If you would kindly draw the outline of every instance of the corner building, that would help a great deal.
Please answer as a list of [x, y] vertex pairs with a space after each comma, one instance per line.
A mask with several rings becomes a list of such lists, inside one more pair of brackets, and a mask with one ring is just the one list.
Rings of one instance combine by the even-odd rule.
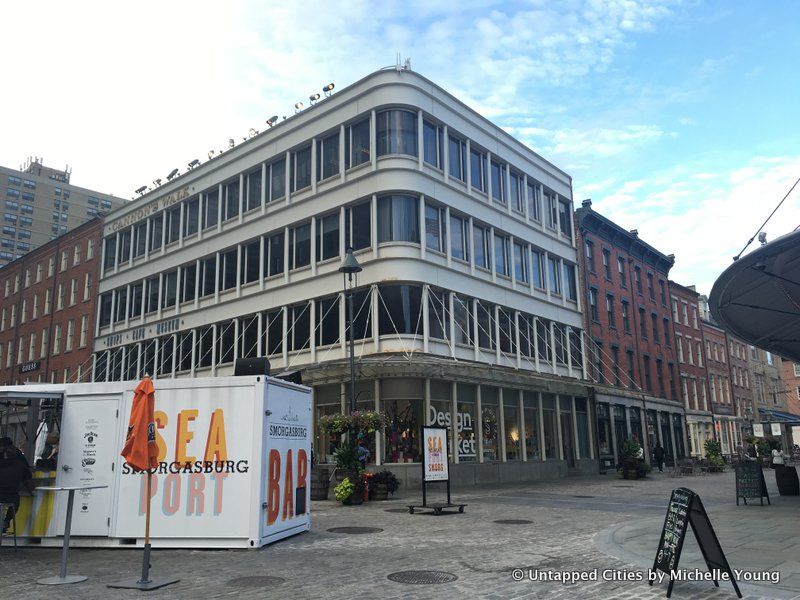
[[[528, 480], [596, 469], [591, 407], [586, 395], [570, 177], [428, 80], [411, 71], [391, 69], [372, 74], [109, 215], [106, 221], [94, 372], [95, 380], [135, 379], [147, 372], [162, 377], [231, 375], [236, 358], [269, 356], [273, 373], [299, 370], [304, 383], [314, 388], [314, 417], [349, 410], [348, 322], [339, 267], [346, 248], [351, 245], [362, 267], [353, 299], [358, 408], [385, 411], [390, 425], [368, 442], [373, 463], [388, 464], [409, 485], [419, 484], [420, 427], [434, 423], [450, 428], [454, 484]], [[316, 431], [314, 447], [321, 464], [331, 463], [338, 439]]]
[[604, 467], [612, 467], [620, 462], [622, 442], [633, 439], [643, 445], [645, 457], [648, 461], [657, 442], [662, 444], [668, 464], [687, 455], [687, 436], [685, 415], [677, 387], [678, 374], [674, 344], [674, 329], [668, 302], [668, 273], [674, 263], [674, 255], [667, 256], [640, 239], [636, 230], [627, 231], [592, 208], [591, 200], [584, 200], [575, 215], [579, 242], [582, 248], [581, 263], [582, 289], [586, 295], [587, 374], [592, 383], [591, 394], [596, 402], [599, 456]]

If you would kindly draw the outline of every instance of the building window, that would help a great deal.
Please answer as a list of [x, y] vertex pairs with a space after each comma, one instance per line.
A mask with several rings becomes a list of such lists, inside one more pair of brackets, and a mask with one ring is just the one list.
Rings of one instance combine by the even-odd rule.
[[652, 392], [652, 386], [650, 368], [650, 357], [647, 355], [643, 355], [643, 368], [644, 372], [645, 388], [648, 392]]
[[443, 128], [427, 120], [423, 120], [423, 158], [425, 162], [434, 167], [439, 169], [443, 169], [444, 163], [444, 147]]
[[577, 302], [577, 286], [576, 269], [574, 265], [568, 264], [565, 263], [563, 267], [564, 273], [564, 282], [566, 293], [566, 297], [568, 301]]
[[379, 335], [418, 335], [422, 333], [421, 312], [421, 287], [406, 285], [379, 285], [378, 292], [380, 296], [379, 307]]
[[612, 328], [616, 328], [616, 325], [614, 309], [614, 296], [610, 294], [606, 294], [606, 304], [607, 312], [608, 326]]
[[606, 280], [611, 280], [611, 267], [610, 265], [611, 261], [610, 254], [610, 250], [606, 249], [602, 249], [602, 259], [605, 276]]
[[239, 179], [238, 178], [223, 185], [223, 220], [227, 220], [239, 216]]
[[617, 346], [611, 346], [612, 358], [612, 371], [614, 379], [614, 386], [621, 386], [620, 374], [619, 365], [619, 350]]
[[544, 195], [544, 199], [546, 215], [546, 225], [551, 229], [555, 230], [558, 222], [558, 210], [556, 200], [556, 195], [552, 192], [545, 190]]
[[150, 252], [160, 248], [161, 248], [163, 240], [164, 213], [162, 212], [157, 215], [150, 220]]
[[259, 280], [260, 272], [260, 266], [259, 262], [260, 250], [260, 240], [256, 240], [241, 246], [241, 254], [239, 278], [242, 284], [252, 283]]
[[339, 328], [339, 321], [338, 296], [324, 298], [316, 301], [316, 313], [317, 333], [316, 346], [326, 346], [337, 343], [340, 339]]
[[561, 295], [561, 281], [560, 272], [558, 268], [558, 259], [552, 256], [548, 256], [549, 275], [550, 293], [554, 295]]
[[451, 177], [463, 182], [466, 181], [466, 142], [455, 136], [449, 134], [448, 139], [449, 167], [448, 171]]
[[457, 343], [472, 346], [474, 342], [472, 300], [462, 295], [453, 294], [453, 313], [455, 325], [454, 340]]
[[177, 271], [175, 270], [163, 275], [162, 307], [164, 309], [175, 306], [177, 299]]
[[506, 186], [505, 177], [506, 167], [505, 165], [495, 161], [491, 161], [491, 177], [492, 197], [494, 201], [502, 204], [506, 204]]
[[369, 119], [365, 119], [346, 127], [345, 131], [346, 149], [346, 163], [345, 165], [347, 169], [369, 162], [370, 158], [370, 126]]
[[475, 148], [470, 148], [470, 169], [471, 173], [470, 177], [472, 189], [486, 193], [487, 189], [486, 181], [487, 177], [487, 155]]
[[590, 311], [590, 317], [593, 322], [599, 322], [599, 317], [598, 308], [597, 301], [598, 303], [597, 290], [594, 288], [589, 288], [588, 296]]
[[[246, 206], [245, 210], [248, 211], [258, 208], [261, 204], [262, 180], [262, 170], [260, 164], [257, 168], [246, 174], [245, 179], [246, 191], [245, 206]], [[338, 142], [337, 144], [337, 152], [338, 150]]]
[[185, 213], [184, 236], [190, 236], [195, 234], [198, 232], [199, 224], [199, 197], [193, 197], [185, 203]]
[[273, 202], [286, 197], [286, 159], [282, 158], [270, 164], [268, 170], [270, 186], [269, 187], [268, 202]]
[[451, 212], [450, 217], [450, 233], [451, 255], [453, 258], [469, 262], [470, 258], [469, 253], [469, 220], [456, 215]]
[[652, 338], [655, 343], [660, 343], [660, 340], [658, 330], [658, 315], [655, 313], [651, 313], [652, 334]]
[[528, 181], [527, 187], [528, 199], [527, 197], [528, 205], [528, 217], [538, 222], [541, 222], [541, 207], [540, 188], [539, 184], [534, 181]]
[[428, 313], [429, 337], [437, 339], [442, 339], [449, 340], [450, 336], [449, 317], [449, 307], [448, 294], [442, 290], [429, 289], [428, 300]]
[[537, 249], [533, 249], [532, 254], [533, 280], [534, 286], [538, 289], [544, 290], [546, 288], [545, 275], [545, 253]]
[[648, 290], [649, 296], [651, 300], [655, 300], [654, 283], [654, 278], [652, 273], [647, 273], [648, 286]]
[[377, 156], [392, 155], [402, 155], [417, 156], [417, 118], [416, 113], [407, 110], [394, 109], [378, 112], [377, 117]]
[[[195, 263], [182, 266], [181, 273], [181, 302], [187, 302], [195, 300], [196, 296], [197, 271], [197, 267]], [[257, 272], [258, 267], [256, 269]]]
[[339, 256], [340, 252], [339, 243], [340, 242], [339, 211], [322, 217], [317, 217], [316, 230], [316, 261], [324, 261]]
[[289, 315], [291, 330], [287, 335], [291, 342], [290, 350], [295, 351], [301, 351], [307, 348], [310, 342], [310, 311], [311, 301], [306, 303], [294, 306], [289, 308]]
[[598, 383], [604, 383], [603, 362], [603, 345], [600, 341], [595, 341], [594, 362], [594, 372], [595, 378]]
[[219, 279], [218, 290], [225, 291], [235, 288], [237, 284], [237, 250], [235, 248], [219, 254]]
[[371, 243], [371, 202], [370, 200], [348, 207], [345, 212], [345, 236], [346, 244], [356, 250], [370, 247]]
[[509, 181], [510, 185], [509, 190], [509, 194], [512, 208], [520, 213], [524, 212], [525, 205], [524, 198], [525, 189], [523, 176], [509, 169]]
[[509, 247], [510, 241], [508, 237], [494, 232], [494, 263], [497, 274], [502, 276], [509, 277], [510, 275], [510, 245]]
[[[181, 224], [181, 209], [179, 205], [166, 212], [166, 243], [169, 244], [175, 242], [177, 242], [180, 236]], [[130, 241], [130, 237], [128, 237], [128, 242]], [[237, 203], [237, 209], [238, 207], [238, 201]]]
[[317, 141], [317, 179], [321, 181], [339, 174], [339, 131], [322, 139]]
[[528, 258], [528, 245], [515, 241], [514, 244], [514, 261], [515, 277], [518, 282], [527, 283], [529, 279]]
[[[666, 346], [669, 347], [671, 346], [671, 337], [669, 331], [669, 321], [667, 318], [663, 318], [663, 323], [664, 341]], [[699, 354], [699, 344], [698, 346], [698, 356]]]
[[477, 332], [478, 344], [480, 348], [491, 350], [495, 350], [495, 318], [494, 305], [484, 302], [476, 301], [477, 317]]
[[156, 312], [158, 310], [159, 290], [159, 277], [151, 277], [146, 280], [146, 305], [145, 312], [148, 313]]
[[217, 187], [214, 187], [203, 194], [204, 201], [203, 204], [203, 218], [202, 223], [203, 229], [208, 229], [217, 225], [219, 217], [219, 191]]
[[565, 237], [571, 238], [572, 234], [572, 213], [570, 201], [559, 199], [559, 203], [558, 207], [559, 211], [559, 225], [561, 234]]
[[631, 333], [629, 312], [629, 303], [625, 300], [621, 300], [621, 311], [622, 315], [623, 327], [625, 333], [629, 334]]
[[130, 297], [130, 318], [137, 318], [142, 316], [143, 304], [143, 283], [139, 282], [131, 285], [130, 290], [131, 290]]
[[425, 239], [426, 247], [437, 252], [446, 252], [446, 212], [444, 208], [427, 202], [425, 204]]
[[[586, 263], [590, 273], [595, 273], [595, 261], [594, 242], [587, 239], [584, 244], [585, 248]], [[605, 258], [605, 250], [604, 252], [604, 260]]]
[[665, 284], [664, 280], [660, 279], [659, 280], [659, 287], [660, 299], [662, 306], [666, 306], [666, 293]]
[[683, 344], [683, 339], [680, 335], [676, 335], [677, 355], [679, 363], [684, 363]]
[[489, 248], [489, 230], [482, 226], [473, 224], [473, 250], [475, 257], [475, 266], [485, 269], [491, 269], [491, 254]]
[[380, 243], [402, 241], [406, 242], [419, 243], [419, 221], [418, 214], [419, 202], [416, 197], [403, 195], [393, 195], [391, 196], [383, 196], [378, 198], [378, 239]]
[[646, 315], [644, 307], [640, 307], [639, 310], [640, 330], [640, 334], [642, 339], [647, 339], [647, 332]]
[[636, 288], [637, 293], [641, 294], [643, 293], [641, 275], [641, 270], [639, 266], [634, 266], [634, 280]]
[[291, 191], [295, 192], [311, 186], [311, 145], [306, 146], [306, 147], [299, 149], [292, 153], [291, 158]]
[[310, 222], [302, 225], [295, 227], [290, 230], [290, 269], [296, 269], [310, 265]]
[[264, 247], [265, 257], [265, 263], [267, 272], [264, 274], [268, 277], [284, 272], [284, 241], [285, 237], [284, 232], [280, 232], [269, 237]]

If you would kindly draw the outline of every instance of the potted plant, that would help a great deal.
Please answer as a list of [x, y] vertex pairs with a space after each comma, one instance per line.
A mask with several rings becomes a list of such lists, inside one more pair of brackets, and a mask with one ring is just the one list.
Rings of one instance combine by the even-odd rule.
[[356, 477], [348, 476], [334, 488], [336, 499], [346, 505], [359, 505], [363, 503], [364, 499], [364, 495], [365, 487], [364, 480], [359, 473]]
[[629, 439], [624, 441], [621, 446], [622, 468], [623, 478], [628, 479], [636, 479], [645, 475], [641, 466], [639, 457], [641, 450], [641, 446], [635, 441]]
[[370, 481], [370, 499], [378, 501], [387, 500], [389, 494], [394, 494], [400, 486], [400, 481], [392, 471], [385, 469], [374, 474]]
[[705, 461], [708, 472], [720, 472], [724, 471], [725, 465], [724, 457], [722, 457], [721, 446], [720, 442], [712, 439], [710, 439], [705, 441], [704, 446], [706, 454], [706, 459]]

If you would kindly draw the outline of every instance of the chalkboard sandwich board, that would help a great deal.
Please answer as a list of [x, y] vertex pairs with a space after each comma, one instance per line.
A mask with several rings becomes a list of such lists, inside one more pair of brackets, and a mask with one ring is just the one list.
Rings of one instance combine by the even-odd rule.
[[[670, 577], [666, 596], [670, 599], [675, 579], [680, 578], [679, 567], [680, 558], [686, 534], [687, 526], [691, 526], [705, 562], [712, 574], [715, 586], [719, 588], [719, 575], [727, 574], [726, 578], [730, 580], [739, 598], [742, 596], [731, 568], [726, 558], [699, 496], [687, 488], [674, 489], [671, 495], [652, 571], [662, 571]], [[648, 584], [653, 585], [652, 576]]]
[[736, 504], [739, 505], [739, 499], [742, 498], [746, 506], [748, 498], [759, 498], [763, 507], [764, 496], [769, 504], [771, 504], [763, 473], [763, 467], [759, 462], [753, 461], [744, 461], [735, 465], [736, 485]]

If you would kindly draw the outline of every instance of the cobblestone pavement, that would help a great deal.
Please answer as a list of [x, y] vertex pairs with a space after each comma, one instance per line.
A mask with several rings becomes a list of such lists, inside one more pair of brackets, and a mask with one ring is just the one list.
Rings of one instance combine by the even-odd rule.
[[[646, 577], [644, 565], [651, 565], [671, 488], [686, 486], [700, 494], [714, 524], [725, 521], [718, 531], [723, 548], [737, 556], [733, 568], [796, 568], [781, 557], [798, 554], [798, 536], [782, 530], [787, 518], [797, 520], [799, 498], [776, 498], [776, 510], [765, 509], [740, 532], [736, 527], [733, 473], [675, 479], [658, 473], [643, 481], [625, 481], [612, 475], [572, 478], [534, 485], [480, 488], [454, 493], [454, 500], [469, 503], [465, 513], [436, 516], [426, 513], [411, 515], [393, 511], [418, 498], [414, 493], [389, 501], [346, 507], [332, 501], [312, 503], [312, 530], [258, 550], [215, 551], [163, 550], [153, 552], [153, 576], [180, 576], [180, 583], [146, 595], [153, 598], [372, 598], [413, 600], [426, 598], [553, 599], [581, 598], [628, 599], [665, 598], [666, 583], [649, 586], [646, 581], [624, 581], [624, 575]], [[15, 554], [3, 548], [0, 557], [0, 598], [74, 598], [82, 600], [141, 597], [141, 592], [107, 589], [105, 584], [139, 574], [141, 550], [75, 549], [70, 552], [70, 571], [91, 577], [87, 582], [50, 589], [35, 585], [35, 579], [56, 574], [60, 553], [55, 549], [24, 548]], [[619, 577], [617, 581], [585, 581], [569, 585], [559, 582], [513, 581], [512, 570], [608, 572]], [[729, 583], [680, 583], [675, 586], [673, 598], [721, 599], [736, 598]], [[389, 581], [388, 574], [406, 570], [441, 570], [457, 575], [457, 581], [436, 585], [411, 585]], [[800, 598], [800, 585], [791, 577], [779, 586], [741, 587], [745, 598]], [[329, 527], [365, 526], [383, 528], [382, 532], [365, 535], [329, 534]], [[529, 524], [497, 524], [497, 519], [527, 519]], [[268, 584], [255, 578], [266, 576], [281, 578]], [[780, 546], [774, 543], [775, 532], [782, 532]], [[696, 557], [689, 549], [687, 541], [689, 566]], [[761, 507], [745, 507], [751, 516]]]

